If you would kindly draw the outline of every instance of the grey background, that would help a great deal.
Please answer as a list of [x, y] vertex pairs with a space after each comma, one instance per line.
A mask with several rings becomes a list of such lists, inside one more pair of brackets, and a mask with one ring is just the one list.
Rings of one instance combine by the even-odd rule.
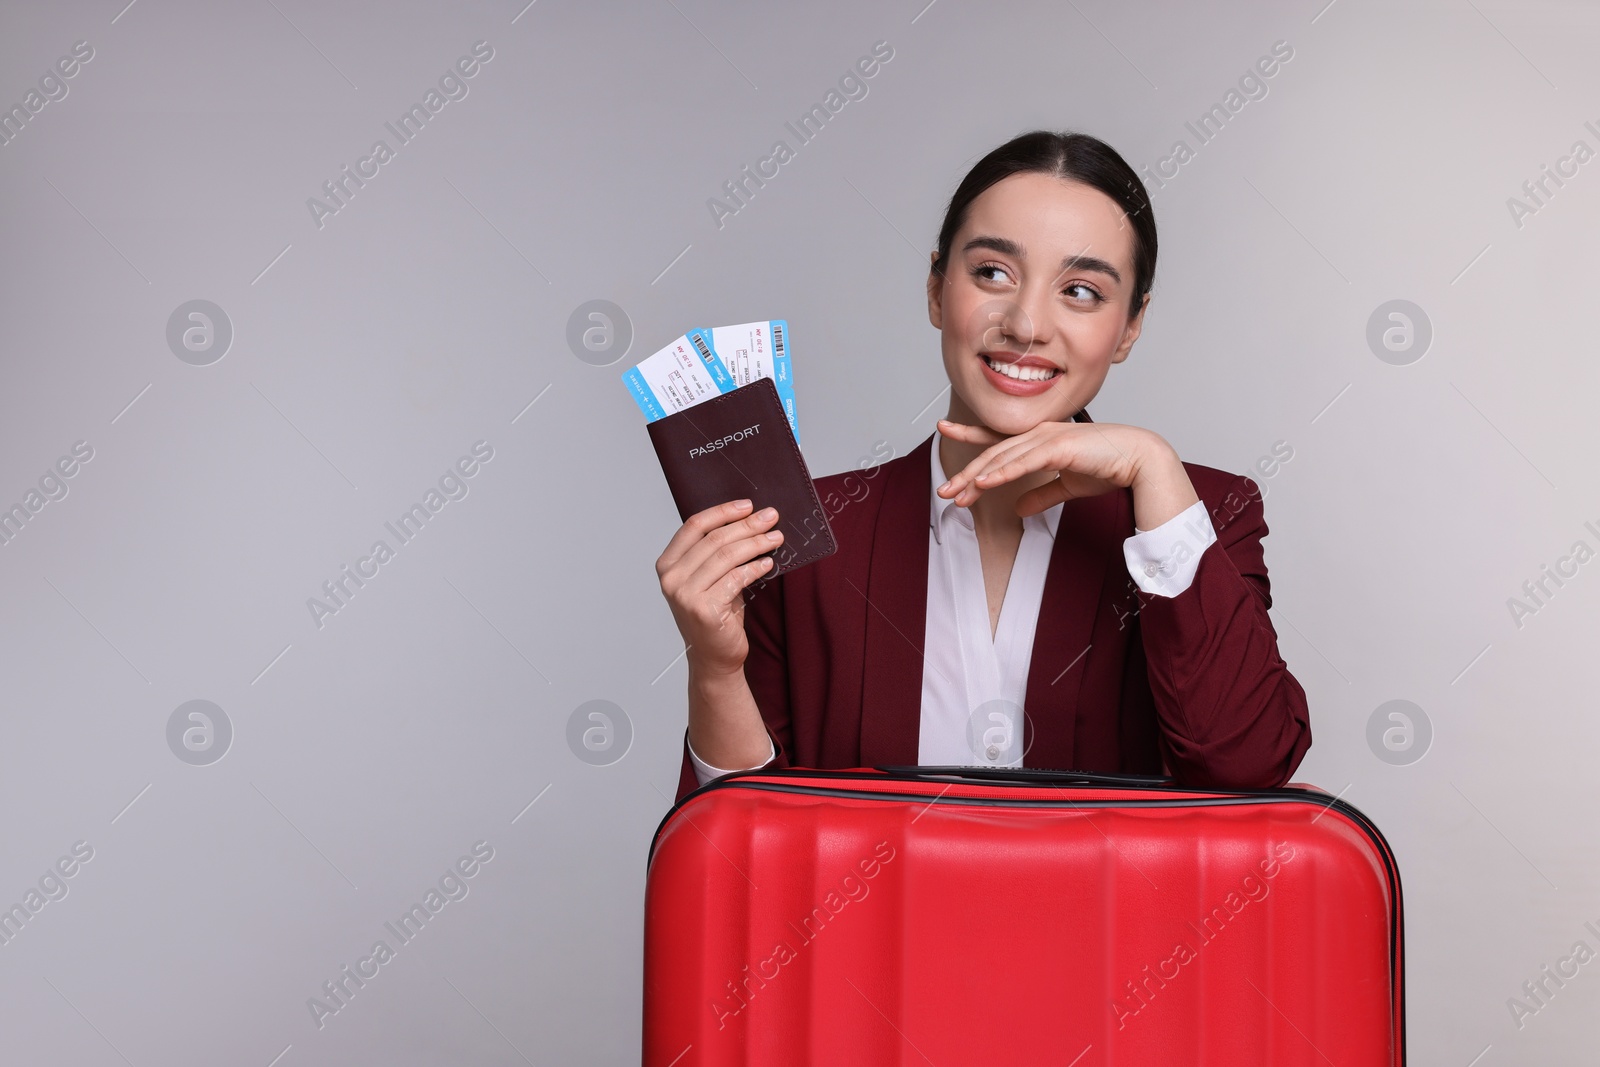
[[[1294, 59], [1153, 197], [1162, 247], [1147, 332], [1090, 406], [1095, 418], [1156, 428], [1189, 460], [1244, 472], [1281, 440], [1294, 454], [1264, 486], [1280, 648], [1309, 693], [1316, 741], [1297, 778], [1340, 793], [1378, 820], [1399, 854], [1406, 884], [1410, 1042], [1417, 1064], [1592, 1063], [1600, 964], [1589, 964], [1519, 1030], [1505, 1002], [1600, 922], [1594, 646], [1600, 563], [1590, 562], [1519, 628], [1506, 601], [1600, 521], [1591, 300], [1600, 164], [1592, 161], [1519, 227], [1506, 201], [1600, 122], [1596, 8], [1578, 3], [1451, 2], [867, 4], [570, 3], [318, 4], [303, 0], [8, 3], [0, 11], [0, 102], [9, 108], [79, 39], [95, 56], [0, 154], [0, 502], [9, 508], [80, 439], [95, 455], [0, 553], [0, 642], [4, 719], [0, 903], [15, 902], [80, 839], [95, 855], [0, 953], [0, 1061], [89, 1064], [622, 1063], [638, 1057], [644, 854], [675, 786], [685, 712], [682, 648], [652, 568], [678, 520], [620, 371], [691, 326], [789, 318], [804, 452], [815, 475], [851, 468], [882, 439], [903, 455], [933, 429], [946, 385], [922, 287], [943, 206], [966, 167], [997, 143], [1031, 127], [1078, 128], [1107, 139], [1137, 167], [1151, 165], [1279, 39]], [[454, 902], [320, 1030], [305, 1005], [479, 839], [496, 851]], [[319, 230], [305, 204], [480, 39], [495, 50], [468, 88]], [[720, 230], [705, 202], [776, 139], [879, 39], [895, 50], [868, 87]], [[305, 605], [480, 439], [495, 455], [427, 528], [319, 630]], [[636, 336], [626, 359], [596, 368], [566, 348], [567, 316], [593, 298], [624, 307]], [[195, 298], [223, 307], [235, 334], [222, 360], [194, 367], [167, 348], [167, 318]], [[234, 737], [224, 759], [190, 766], [167, 747], [168, 717], [196, 698], [225, 709]], [[1367, 347], [1368, 316], [1396, 298], [1424, 308], [1434, 340], [1420, 361], [1395, 367]], [[588, 700], [614, 701], [633, 727], [624, 757], [596, 767], [568, 748], [568, 716]], [[1423, 759], [1395, 766], [1368, 748], [1369, 716], [1403, 698], [1429, 716], [1433, 740]]]

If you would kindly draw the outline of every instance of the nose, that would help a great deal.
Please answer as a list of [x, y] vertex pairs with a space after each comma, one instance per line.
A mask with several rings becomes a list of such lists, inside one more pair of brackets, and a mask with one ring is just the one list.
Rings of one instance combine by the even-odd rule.
[[1049, 295], [1042, 286], [1026, 287], [1014, 297], [1007, 297], [986, 307], [987, 324], [983, 337], [984, 348], [1005, 348], [1014, 345], [1025, 351], [1050, 340]]

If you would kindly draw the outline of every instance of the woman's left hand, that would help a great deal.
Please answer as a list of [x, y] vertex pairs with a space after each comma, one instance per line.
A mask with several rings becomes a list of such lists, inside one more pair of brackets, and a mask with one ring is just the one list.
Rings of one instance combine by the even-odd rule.
[[1005, 437], [988, 428], [939, 420], [939, 433], [956, 440], [988, 447], [940, 488], [937, 495], [969, 508], [983, 492], [1037, 471], [1055, 470], [1059, 478], [1021, 494], [1016, 508], [1020, 516], [1036, 514], [1068, 499], [1098, 495], [1120, 488], [1133, 488], [1136, 526], [1147, 531], [1176, 515], [1199, 499], [1175, 450], [1161, 435], [1139, 427], [1111, 423], [1043, 422], [1019, 435]]

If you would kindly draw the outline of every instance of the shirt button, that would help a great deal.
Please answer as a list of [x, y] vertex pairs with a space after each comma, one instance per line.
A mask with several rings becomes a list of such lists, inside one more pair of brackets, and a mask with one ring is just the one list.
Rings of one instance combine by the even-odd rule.
[[992, 745], [987, 748], [986, 753], [988, 759], [995, 760], [999, 757], [999, 750], [997, 746]]
[[1153, 577], [1159, 572], [1159, 563], [1153, 562], [1147, 562], [1144, 568], [1145, 575]]

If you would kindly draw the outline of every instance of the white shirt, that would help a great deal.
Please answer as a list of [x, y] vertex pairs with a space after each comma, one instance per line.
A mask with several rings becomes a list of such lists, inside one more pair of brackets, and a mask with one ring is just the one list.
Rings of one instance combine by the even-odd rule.
[[[935, 430], [930, 455], [929, 571], [918, 753], [919, 765], [1021, 766], [1023, 751], [1022, 709], [1045, 578], [1063, 504], [1023, 518], [1023, 533], [1006, 587], [999, 618], [992, 635], [980, 553], [970, 510], [938, 496], [936, 490], [946, 479], [939, 451], [941, 435]], [[1124, 559], [1134, 582], [1148, 594], [1178, 596], [1191, 585], [1202, 552], [1217, 539], [1203, 501], [1197, 502], [1153, 530], [1136, 532], [1124, 541]], [[689, 747], [690, 757], [699, 785], [732, 771], [707, 765]]]

